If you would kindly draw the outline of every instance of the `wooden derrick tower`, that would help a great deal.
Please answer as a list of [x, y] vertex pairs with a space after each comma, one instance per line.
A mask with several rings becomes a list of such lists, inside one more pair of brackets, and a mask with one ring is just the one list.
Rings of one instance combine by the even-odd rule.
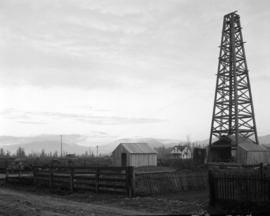
[[259, 144], [257, 134], [252, 97], [245, 53], [240, 21], [240, 17], [235, 11], [224, 16], [221, 41], [218, 66], [216, 85], [213, 111], [209, 144], [210, 150], [213, 145], [213, 141], [226, 137], [233, 137], [234, 142], [231, 145], [231, 151], [236, 150], [238, 144], [240, 139], [246, 139], [256, 144]]

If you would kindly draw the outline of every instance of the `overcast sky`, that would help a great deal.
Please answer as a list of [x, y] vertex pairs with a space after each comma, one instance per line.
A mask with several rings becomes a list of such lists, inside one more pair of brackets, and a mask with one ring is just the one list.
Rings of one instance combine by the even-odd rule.
[[122, 137], [147, 137], [185, 139], [188, 135], [192, 140], [204, 139], [209, 137], [219, 50], [223, 17], [227, 13], [237, 10], [241, 18], [246, 51], [254, 102], [256, 119], [259, 135], [270, 134], [270, 97], [270, 63], [270, 0], [226, 0], [98, 0], [94, 1], [86, 0], [16, 0], [0, 0], [0, 135], [72, 134], [77, 133], [114, 139]]

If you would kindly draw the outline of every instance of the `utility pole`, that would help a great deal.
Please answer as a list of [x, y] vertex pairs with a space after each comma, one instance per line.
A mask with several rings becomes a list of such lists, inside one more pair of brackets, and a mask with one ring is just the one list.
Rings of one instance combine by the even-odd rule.
[[98, 158], [98, 144], [96, 147], [96, 152]]
[[62, 135], [60, 135], [60, 149], [61, 159], [62, 157]]

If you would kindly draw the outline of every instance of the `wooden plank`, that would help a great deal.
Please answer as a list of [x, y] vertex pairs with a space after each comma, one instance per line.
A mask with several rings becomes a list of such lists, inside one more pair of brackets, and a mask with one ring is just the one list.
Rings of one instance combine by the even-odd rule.
[[69, 178], [70, 177], [70, 173], [63, 173], [57, 172], [59, 173], [53, 172], [54, 177], [59, 177], [57, 176], [62, 177], [68, 177]]
[[73, 192], [74, 186], [73, 188], [74, 180], [74, 170], [75, 169], [71, 168], [70, 173], [70, 191]]
[[82, 182], [78, 183], [74, 182], [73, 187], [74, 185], [74, 188], [82, 186], [93, 187], [95, 188], [96, 184], [94, 183], [88, 183]]
[[36, 172], [35, 174], [38, 176], [49, 176], [50, 174], [50, 172]]
[[33, 168], [38, 169], [44, 170], [45, 169], [50, 170], [50, 168], [61, 170], [68, 170], [72, 167], [74, 170], [75, 173], [78, 170], [95, 170], [99, 169], [101, 171], [99, 172], [107, 171], [111, 172], [112, 171], [120, 172], [121, 171], [125, 172], [128, 169], [125, 167], [95, 167], [87, 166], [89, 167], [79, 166], [33, 166]]
[[36, 178], [37, 181], [41, 180], [45, 180], [49, 182], [49, 178], [37, 177]]
[[127, 186], [126, 184], [127, 189], [127, 193], [129, 197], [132, 197], [134, 195], [135, 187], [135, 174], [134, 167], [127, 167], [127, 177], [126, 175], [127, 181]]
[[74, 189], [77, 190], [81, 190], [85, 191], [86, 190], [95, 192], [95, 184], [94, 186], [88, 185], [74, 185]]
[[90, 180], [92, 181], [87, 180], [79, 179], [81, 180], [75, 179], [74, 178], [74, 183], [81, 184], [79, 183], [86, 184], [93, 184], [91, 183], [96, 184], [96, 181]]
[[91, 176], [95, 176], [96, 175], [96, 171], [94, 172], [87, 172], [89, 171], [85, 172], [80, 172], [74, 171], [74, 175], [78, 176], [82, 176], [86, 175]]
[[126, 178], [108, 178], [100, 177], [100, 181], [104, 181], [115, 182], [126, 182]]
[[229, 175], [230, 188], [229, 193], [232, 194], [232, 200], [236, 201], [235, 200], [235, 186], [234, 188], [235, 185], [233, 180], [232, 175]]
[[55, 179], [54, 177], [54, 182], [59, 182], [66, 183], [70, 183], [69, 179]]
[[124, 194], [122, 195], [126, 194], [126, 190], [124, 189], [125, 190], [121, 189], [117, 189], [113, 188], [115, 189], [111, 188], [100, 188], [100, 192], [109, 193], [111, 193]]
[[55, 188], [56, 187], [69, 189], [69, 185], [68, 184], [64, 184], [56, 182], [53, 182], [53, 186], [51, 187]]
[[50, 173], [49, 182], [49, 186], [52, 187], [53, 185], [53, 170], [50, 166], [50, 171], [49, 169]]
[[94, 182], [74, 182], [73, 185], [78, 185], [76, 186], [80, 185], [83, 185], [96, 186], [96, 183]]
[[88, 181], [92, 180], [96, 180], [96, 176], [80, 176], [74, 175], [74, 179], [81, 180], [79, 179], [86, 180], [90, 180]]
[[98, 167], [101, 172], [108, 171], [122, 171], [126, 172], [128, 168], [129, 167]]
[[96, 193], [100, 192], [99, 191], [99, 178], [100, 172], [99, 168], [97, 168], [96, 173], [96, 179], [95, 184], [96, 182]]
[[118, 185], [108, 184], [104, 184], [100, 183], [99, 186], [99, 188], [111, 188], [122, 189], [126, 189], [126, 185]]
[[107, 172], [109, 173], [99, 173], [101, 177], [102, 176], [122, 176], [124, 177], [128, 174], [124, 173], [113, 173]]
[[70, 177], [70, 175], [57, 175], [53, 174], [53, 178], [58, 179], [69, 179]]

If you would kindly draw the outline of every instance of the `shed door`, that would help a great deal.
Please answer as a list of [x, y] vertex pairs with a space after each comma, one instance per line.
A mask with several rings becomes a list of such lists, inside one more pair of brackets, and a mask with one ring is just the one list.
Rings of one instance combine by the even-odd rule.
[[121, 156], [121, 166], [125, 167], [126, 165], [127, 167], [127, 154], [126, 153], [122, 153]]

